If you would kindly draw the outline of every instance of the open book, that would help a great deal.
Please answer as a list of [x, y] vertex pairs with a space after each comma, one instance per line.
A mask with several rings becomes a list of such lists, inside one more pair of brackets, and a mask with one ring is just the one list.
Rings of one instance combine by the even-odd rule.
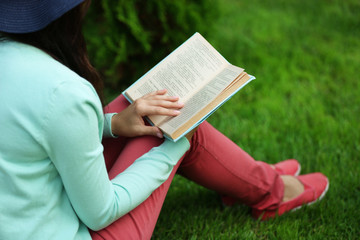
[[255, 78], [247, 74], [243, 69], [231, 64], [208, 42], [198, 33], [196, 33], [186, 41], [122, 93], [131, 103], [146, 94], [158, 90], [167, 89], [167, 94], [180, 97], [180, 101], [186, 105], [180, 111], [180, 115], [173, 117], [153, 115], [155, 116], [147, 116], [148, 121], [153, 125], [157, 126], [163, 131], [164, 136], [175, 142], [180, 138], [197, 126], [212, 114], [218, 108], [244, 86], [249, 82]]

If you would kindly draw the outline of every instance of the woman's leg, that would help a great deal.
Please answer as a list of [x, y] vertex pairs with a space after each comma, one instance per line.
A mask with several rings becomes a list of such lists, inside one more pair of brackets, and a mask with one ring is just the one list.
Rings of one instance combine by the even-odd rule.
[[259, 209], [270, 209], [277, 208], [283, 197], [284, 189], [284, 185], [280, 177], [269, 164], [255, 160], [234, 143], [213, 127], [208, 122], [204, 122], [199, 128], [192, 138], [191, 147], [187, 156], [180, 165], [178, 173], [195, 182], [205, 187], [235, 198], [247, 205]]

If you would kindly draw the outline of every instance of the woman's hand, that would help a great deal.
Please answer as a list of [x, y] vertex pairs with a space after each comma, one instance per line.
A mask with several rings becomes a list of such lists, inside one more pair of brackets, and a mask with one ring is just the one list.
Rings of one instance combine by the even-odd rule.
[[111, 124], [113, 134], [121, 136], [132, 137], [146, 135], [154, 135], [162, 139], [163, 135], [159, 128], [154, 126], [146, 126], [143, 117], [152, 115], [175, 116], [180, 114], [179, 108], [180, 110], [185, 104], [178, 102], [179, 97], [169, 96], [165, 95], [168, 90], [160, 90], [155, 92], [150, 93], [140, 98], [135, 101], [124, 110], [117, 114], [112, 117]]

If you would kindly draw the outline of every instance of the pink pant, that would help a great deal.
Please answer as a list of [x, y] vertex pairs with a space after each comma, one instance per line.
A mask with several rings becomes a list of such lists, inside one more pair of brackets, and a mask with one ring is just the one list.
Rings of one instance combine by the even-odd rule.
[[[132, 211], [122, 217], [106, 228], [96, 232], [91, 232], [93, 239], [150, 239], [166, 195], [172, 180], [176, 172], [189, 179], [205, 187], [238, 199], [243, 203], [256, 209], [276, 208], [282, 199], [284, 186], [279, 176], [267, 163], [256, 161], [239, 147], [205, 121], [200, 126], [192, 138], [191, 147], [174, 168], [168, 180], [152, 193], [149, 198]], [[145, 136], [134, 138], [105, 139], [103, 143], [105, 150], [104, 154], [110, 178], [111, 179], [131, 165], [135, 160], [155, 146], [161, 144], [163, 140], [150, 136]], [[119, 96], [105, 108], [105, 112], [120, 112], [129, 105], [123, 96]]]

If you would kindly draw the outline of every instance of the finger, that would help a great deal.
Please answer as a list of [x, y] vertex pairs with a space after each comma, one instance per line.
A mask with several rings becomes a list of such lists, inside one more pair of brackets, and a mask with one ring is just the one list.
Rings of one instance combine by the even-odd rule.
[[143, 98], [146, 98], [150, 96], [159, 95], [163, 95], [167, 93], [167, 90], [165, 89], [161, 89], [163, 90], [159, 90], [151, 92], [143, 96]]
[[157, 115], [172, 116], [176, 116], [180, 114], [180, 112], [179, 110], [166, 108], [161, 107], [157, 107], [153, 106], [148, 108], [144, 111], [144, 115], [143, 116]]
[[177, 101], [176, 102], [164, 100], [148, 100], [146, 104], [148, 104], [150, 106], [155, 106], [174, 109], [179, 109], [184, 107], [184, 103]]
[[177, 96], [161, 95], [150, 95], [148, 96], [143, 98], [143, 99], [150, 100], [162, 100], [174, 102], [179, 101], [180, 98]]
[[141, 98], [136, 100], [135, 100], [132, 105], [133, 108], [136, 114], [142, 117], [145, 116], [153, 115], [157, 115], [176, 116], [180, 114], [181, 113], [177, 110], [185, 106], [184, 105], [184, 104], [180, 102], [171, 102], [164, 100], [150, 100]]
[[164, 100], [168, 101], [175, 102], [179, 101], [180, 97], [178, 96], [171, 96], [164, 94], [168, 91], [165, 89], [163, 90], [161, 90], [150, 93], [140, 98], [140, 99], [151, 100]]

